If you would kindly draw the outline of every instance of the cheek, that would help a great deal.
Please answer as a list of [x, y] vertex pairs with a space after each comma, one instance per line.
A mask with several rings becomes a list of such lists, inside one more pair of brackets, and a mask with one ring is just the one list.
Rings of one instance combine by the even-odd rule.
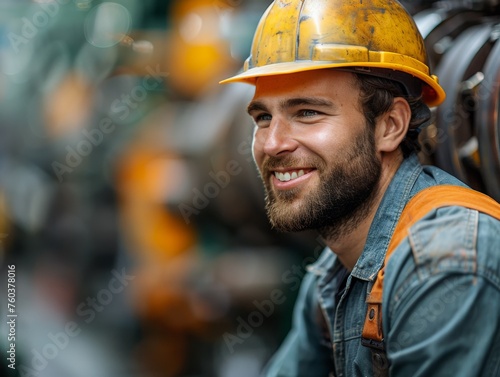
[[337, 156], [349, 143], [349, 136], [344, 132], [333, 132], [331, 125], [330, 127], [323, 127], [312, 132], [309, 137], [302, 140], [302, 145], [308, 150], [324, 158], [328, 156]]
[[309, 139], [317, 148], [325, 150], [333, 148], [334, 146], [343, 142], [344, 135], [340, 134], [337, 132], [333, 132], [327, 128], [323, 128], [316, 131], [313, 136]]
[[352, 149], [357, 136], [364, 130], [364, 119], [360, 114], [354, 113], [347, 113], [329, 122], [317, 127], [308, 135], [308, 139], [303, 142], [307, 145], [319, 154], [328, 155], [337, 155]]

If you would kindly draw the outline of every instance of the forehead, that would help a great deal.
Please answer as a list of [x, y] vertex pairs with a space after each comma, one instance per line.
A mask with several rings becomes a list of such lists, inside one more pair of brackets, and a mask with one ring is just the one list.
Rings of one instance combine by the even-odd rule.
[[317, 96], [333, 98], [345, 98], [350, 95], [357, 96], [359, 90], [355, 83], [354, 75], [351, 73], [333, 70], [334, 69], [321, 69], [281, 75], [259, 77], [256, 81], [254, 99], [268, 99], [288, 97], [292, 97], [298, 95]]

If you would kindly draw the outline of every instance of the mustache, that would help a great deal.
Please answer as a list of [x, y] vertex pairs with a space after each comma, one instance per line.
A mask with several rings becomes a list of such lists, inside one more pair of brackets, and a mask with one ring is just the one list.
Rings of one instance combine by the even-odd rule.
[[290, 155], [281, 157], [269, 156], [263, 162], [262, 167], [262, 171], [267, 173], [271, 171], [275, 170], [279, 168], [287, 168], [308, 167], [315, 168], [320, 170], [324, 167], [324, 162], [318, 158], [311, 157], [307, 158], [300, 158]]

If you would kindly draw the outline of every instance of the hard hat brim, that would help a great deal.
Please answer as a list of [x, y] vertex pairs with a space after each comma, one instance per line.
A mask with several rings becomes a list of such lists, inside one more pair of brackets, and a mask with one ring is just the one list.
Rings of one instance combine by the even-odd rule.
[[444, 90], [439, 84], [436, 76], [430, 76], [425, 74], [419, 70], [408, 66], [393, 63], [367, 62], [360, 63], [350, 62], [344, 62], [306, 61], [295, 61], [293, 62], [286, 62], [278, 63], [252, 68], [229, 78], [220, 81], [220, 84], [236, 83], [237, 82], [255, 85], [257, 78], [268, 76], [283, 75], [306, 71], [322, 69], [336, 68], [357, 67], [393, 69], [399, 71], [405, 72], [421, 80], [425, 83], [422, 94], [424, 102], [430, 107], [438, 106], [445, 100], [446, 96]]

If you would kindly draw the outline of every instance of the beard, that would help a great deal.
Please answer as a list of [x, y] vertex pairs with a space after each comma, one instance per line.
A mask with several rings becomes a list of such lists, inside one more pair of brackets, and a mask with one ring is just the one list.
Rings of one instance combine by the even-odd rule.
[[[270, 157], [263, 166], [264, 177], [268, 177], [264, 182], [266, 194], [266, 208], [267, 214], [273, 228], [285, 232], [294, 232], [312, 229], [318, 230], [322, 237], [328, 240], [334, 240], [354, 230], [369, 213], [376, 194], [381, 174], [381, 164], [376, 155], [373, 131], [368, 127], [359, 135], [348, 152], [343, 154], [333, 165], [328, 166], [325, 161], [315, 156], [305, 159], [299, 160], [291, 156], [287, 156], [282, 158]], [[305, 166], [313, 166], [317, 169], [320, 179], [319, 185], [305, 195], [298, 201], [300, 192], [299, 188], [276, 192], [272, 189], [269, 178], [269, 172], [278, 166], [284, 167]]]

